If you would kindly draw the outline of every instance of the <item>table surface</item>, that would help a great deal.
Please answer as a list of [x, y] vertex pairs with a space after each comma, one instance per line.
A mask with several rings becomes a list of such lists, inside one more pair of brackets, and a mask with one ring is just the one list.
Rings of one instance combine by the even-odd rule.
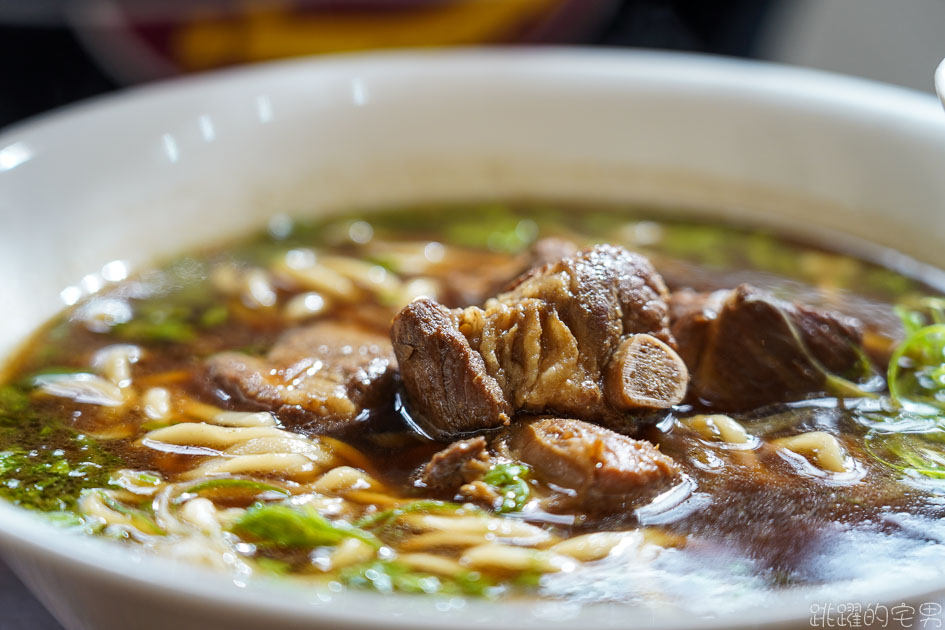
[[2, 560], [0, 560], [0, 629], [5, 630], [62, 630], [62, 626], [55, 621], [52, 617], [30, 592], [10, 570]]

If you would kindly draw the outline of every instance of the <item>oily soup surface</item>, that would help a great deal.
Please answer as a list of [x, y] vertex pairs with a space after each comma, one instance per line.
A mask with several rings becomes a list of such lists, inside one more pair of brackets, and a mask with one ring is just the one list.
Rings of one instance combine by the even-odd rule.
[[[45, 327], [13, 362], [9, 380], [0, 389], [0, 495], [63, 525], [239, 573], [285, 574], [323, 588], [329, 581], [353, 588], [490, 597], [531, 596], [684, 608], [707, 613], [758, 603], [772, 592], [797, 587], [821, 589], [823, 594], [853, 593], [864, 584], [937, 576], [944, 562], [945, 435], [939, 417], [945, 342], [937, 293], [921, 281], [862, 260], [757, 230], [663, 218], [641, 209], [488, 204], [402, 209], [301, 223], [274, 219], [268, 232], [225, 248], [188, 255], [119, 282], [81, 301]], [[822, 392], [748, 409], [713, 409], [692, 400], [657, 412], [630, 413], [612, 429], [657, 446], [679, 466], [672, 488], [600, 514], [586, 510], [577, 491], [550, 483], [504, 444], [503, 430], [482, 432], [489, 455], [479, 457], [476, 482], [446, 491], [423, 482], [418, 470], [449, 443], [426, 440], [412, 428], [411, 403], [384, 349], [393, 315], [420, 295], [451, 308], [482, 304], [529, 267], [535, 243], [547, 236], [578, 246], [607, 242], [647, 256], [672, 291], [729, 289], [747, 282], [782, 299], [858, 317], [863, 326], [861, 370], [826, 379]], [[311, 377], [324, 395], [315, 409], [271, 408], [212, 380], [209, 357], [236, 351], [240, 366], [263, 365], [260, 377], [292, 389]], [[342, 328], [317, 328], [312, 357], [266, 369], [283, 332], [320, 323]], [[330, 370], [339, 357], [371, 353], [375, 372]], [[343, 335], [354, 326], [372, 342], [348, 344]], [[326, 434], [318, 416], [345, 419]], [[389, 378], [381, 395], [367, 394], [375, 379]]]

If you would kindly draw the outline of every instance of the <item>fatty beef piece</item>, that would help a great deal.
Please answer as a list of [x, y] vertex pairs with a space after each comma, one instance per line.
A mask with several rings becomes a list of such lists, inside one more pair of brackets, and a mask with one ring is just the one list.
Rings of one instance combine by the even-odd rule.
[[396, 365], [389, 339], [354, 325], [325, 321], [288, 331], [277, 342], [265, 357], [257, 357], [235, 352], [226, 352], [208, 358], [205, 369], [217, 395], [234, 407], [271, 411], [284, 422], [299, 426], [313, 433], [331, 433], [343, 431], [374, 410], [392, 405], [394, 395]]
[[550, 413], [599, 421], [637, 411], [667, 408], [683, 400], [688, 380], [686, 366], [673, 349], [674, 343], [669, 327], [667, 292], [662, 280], [646, 259], [617, 246], [599, 245], [534, 269], [515, 280], [508, 290], [487, 301], [484, 306], [450, 310], [431, 299], [414, 300], [395, 317], [390, 334], [412, 413], [420, 417], [436, 437], [446, 437], [506, 425], [515, 413]]

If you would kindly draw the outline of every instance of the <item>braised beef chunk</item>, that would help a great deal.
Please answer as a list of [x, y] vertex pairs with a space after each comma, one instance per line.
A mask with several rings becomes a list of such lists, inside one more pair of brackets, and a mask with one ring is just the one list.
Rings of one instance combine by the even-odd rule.
[[435, 436], [464, 433], [508, 424], [511, 408], [494, 378], [487, 373], [481, 356], [473, 350], [456, 325], [454, 313], [432, 300], [420, 299], [409, 304], [394, 319], [391, 330], [391, 337], [404, 385], [410, 397], [411, 413]]
[[346, 428], [366, 412], [391, 403], [394, 390], [394, 357], [389, 340], [384, 336], [350, 325], [333, 322], [320, 322], [284, 333], [264, 359], [234, 352], [222, 353], [209, 358], [206, 366], [210, 381], [239, 407], [270, 410], [286, 423], [307, 423], [306, 429], [318, 433], [331, 433]]
[[825, 391], [827, 373], [845, 374], [855, 368], [861, 360], [858, 351], [862, 333], [860, 323], [855, 319], [830, 311], [812, 308], [779, 300], [766, 292], [748, 285], [741, 285], [735, 289], [704, 293], [681, 291], [673, 294], [670, 302], [674, 333], [682, 357], [689, 368], [691, 377], [689, 395], [693, 402], [724, 410], [748, 409], [774, 402], [796, 400], [808, 394]]
[[483, 478], [495, 464], [509, 461], [527, 464], [537, 480], [551, 485], [552, 493], [540, 499], [543, 508], [551, 510], [579, 510], [589, 515], [601, 516], [625, 513], [648, 502], [680, 481], [680, 470], [674, 461], [649, 442], [636, 440], [602, 427], [578, 420], [531, 416], [514, 426], [487, 439], [482, 436], [454, 442], [431, 457], [415, 476], [415, 485], [438, 497], [477, 504], [489, 509], [501, 504], [502, 499], [496, 488], [484, 482]]
[[422, 486], [434, 493], [453, 496], [465, 484], [475, 481], [488, 471], [491, 464], [491, 458], [487, 449], [487, 443], [484, 437], [480, 436], [455, 442], [433, 456], [422, 469], [417, 478]]
[[411, 405], [436, 429], [446, 435], [504, 425], [513, 412], [548, 412], [599, 421], [638, 409], [666, 408], [683, 400], [688, 376], [685, 366], [672, 347], [665, 285], [646, 259], [618, 247], [603, 244], [532, 270], [514, 282], [509, 290], [487, 301], [484, 306], [450, 310], [429, 299], [415, 301], [395, 317], [391, 336]]
[[520, 459], [531, 466], [536, 476], [542, 481], [576, 491], [568, 507], [579, 507], [592, 513], [624, 511], [640, 505], [673, 486], [678, 481], [680, 472], [677, 464], [651, 443], [633, 439], [599, 426], [573, 419], [543, 418], [518, 427], [511, 441], [512, 449]]
[[509, 303], [528, 298], [539, 299], [556, 308], [562, 319], [582, 341], [596, 349], [595, 358], [600, 365], [606, 362], [622, 334], [645, 331], [667, 342], [672, 342], [669, 324], [667, 299], [669, 294], [662, 279], [647, 259], [618, 246], [599, 245], [528, 271], [513, 282], [510, 289], [496, 298], [499, 302]]
[[[530, 271], [518, 279], [510, 290], [485, 303], [485, 316], [481, 332], [477, 329], [478, 317], [469, 323], [473, 333], [465, 336], [479, 339], [478, 348], [491, 370], [512, 398], [514, 407], [528, 411], [548, 411], [588, 418], [601, 418], [614, 413], [607, 400], [621, 401], [617, 409], [668, 407], [682, 399], [652, 399], [643, 404], [634, 404], [640, 397], [622, 395], [621, 391], [605, 392], [609, 383], [622, 388], [624, 379], [605, 379], [605, 371], [629, 336], [643, 334], [657, 343], [647, 345], [652, 349], [651, 357], [664, 353], [666, 362], [682, 365], [671, 346], [673, 342], [669, 328], [667, 291], [660, 277], [646, 259], [617, 246], [599, 245]], [[642, 360], [638, 365], [637, 377], [663, 379], [661, 374], [648, 372]], [[685, 367], [677, 373], [685, 390]], [[653, 387], [654, 391], [667, 391], [662, 387]]]

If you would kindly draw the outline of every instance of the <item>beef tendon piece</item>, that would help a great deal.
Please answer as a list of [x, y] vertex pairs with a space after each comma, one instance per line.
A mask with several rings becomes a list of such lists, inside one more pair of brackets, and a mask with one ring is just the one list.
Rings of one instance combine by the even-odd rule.
[[573, 495], [566, 500], [573, 507], [577, 505], [589, 512], [618, 512], [638, 507], [675, 485], [680, 479], [680, 469], [671, 458], [661, 453], [656, 446], [646, 441], [636, 440], [602, 427], [574, 419], [542, 418], [517, 428], [511, 440], [511, 447], [516, 456], [529, 465], [540, 480], [573, 491]]
[[265, 357], [255, 357], [235, 352], [225, 352], [209, 358], [205, 366], [210, 382], [231, 398], [235, 406], [273, 411], [281, 420], [295, 424], [306, 424], [306, 428], [316, 433], [330, 433], [344, 430], [374, 409], [392, 404], [395, 387], [395, 360], [389, 339], [352, 325], [330, 322], [320, 322], [284, 333]]
[[677, 341], [680, 354], [689, 368], [691, 377], [689, 395], [692, 402], [718, 409], [733, 411], [753, 408], [770, 403], [795, 400], [825, 390], [828, 374], [848, 374], [860, 365], [861, 359], [859, 348], [862, 336], [862, 326], [858, 320], [833, 312], [778, 300], [768, 293], [749, 285], [741, 285], [735, 289], [704, 293], [685, 291], [674, 293], [671, 299], [672, 329]]
[[485, 311], [474, 306], [457, 315], [460, 330], [471, 334], [488, 373], [493, 376], [508, 400], [515, 409], [540, 411], [550, 407], [556, 409], [596, 405], [600, 390], [592, 374], [582, 362], [577, 340], [555, 311], [538, 299], [527, 299], [509, 304], [496, 301]]
[[492, 461], [485, 438], [479, 435], [478, 437], [457, 441], [435, 454], [423, 467], [417, 476], [418, 484], [434, 493], [452, 498], [463, 485], [480, 479], [490, 468]]
[[667, 408], [683, 400], [688, 372], [672, 346], [665, 284], [646, 259], [618, 247], [602, 244], [529, 271], [511, 284], [509, 290], [487, 301], [484, 306], [449, 310], [429, 299], [415, 301], [395, 317], [391, 336], [410, 404], [435, 430], [446, 436], [505, 425], [513, 412], [550, 413], [603, 421], [634, 411]]

